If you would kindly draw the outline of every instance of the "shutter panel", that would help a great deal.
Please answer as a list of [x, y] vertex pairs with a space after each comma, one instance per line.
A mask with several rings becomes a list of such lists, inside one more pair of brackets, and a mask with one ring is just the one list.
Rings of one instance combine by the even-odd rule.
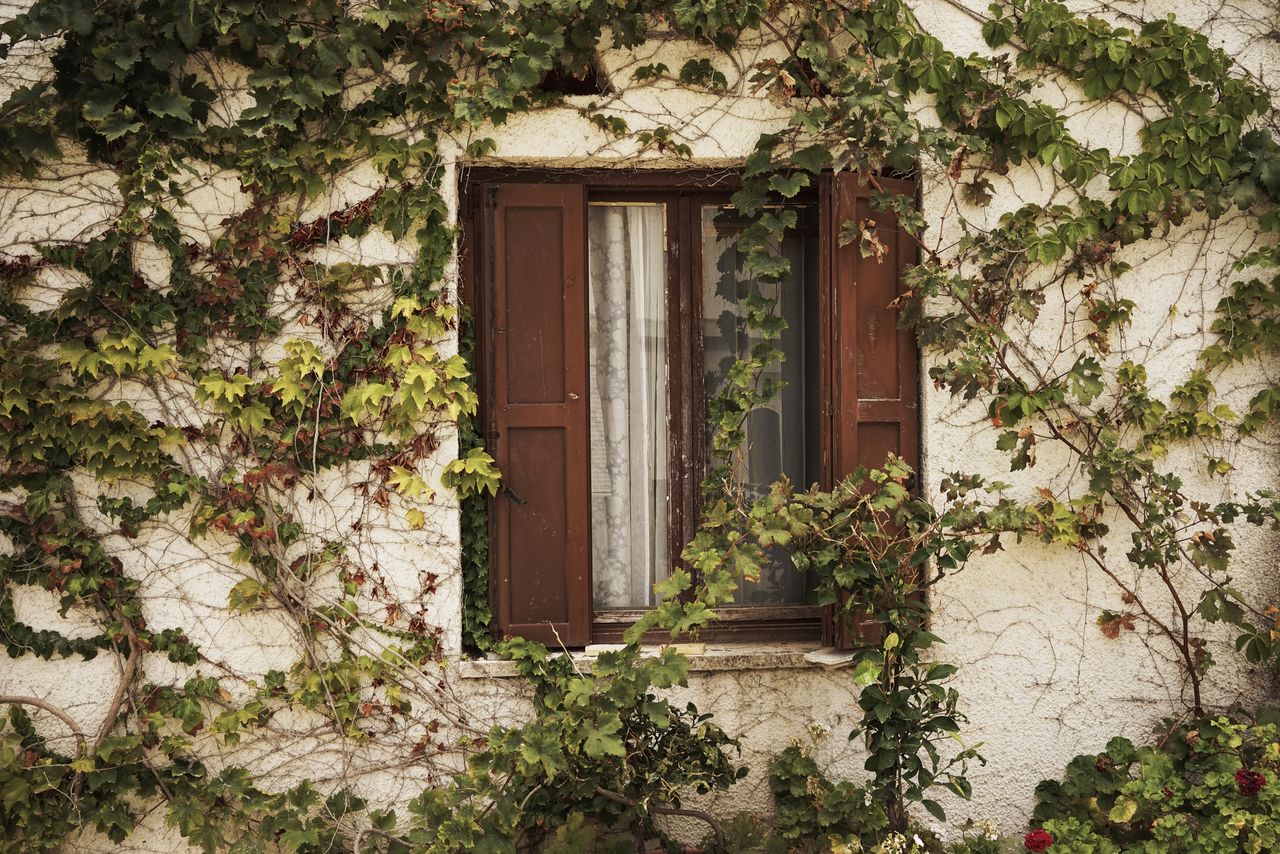
[[[917, 398], [918, 356], [913, 330], [898, 328], [898, 311], [889, 306], [903, 291], [903, 272], [916, 261], [916, 246], [910, 235], [898, 229], [895, 214], [871, 209], [869, 187], [857, 173], [845, 172], [835, 175], [824, 211], [827, 244], [831, 348], [829, 465], [834, 481], [847, 476], [859, 466], [878, 468], [892, 452], [919, 471], [919, 427]], [[888, 249], [883, 258], [863, 258], [857, 240], [841, 247], [838, 238], [844, 223], [874, 220], [876, 237]], [[846, 627], [832, 626], [829, 618], [824, 629], [824, 643], [848, 647], [852, 639]], [[915, 187], [912, 183], [880, 178], [879, 183], [887, 190], [914, 197]]]
[[587, 291], [585, 241], [585, 188], [575, 184], [497, 184], [485, 186], [486, 222], [485, 249], [488, 266], [489, 442], [503, 475], [503, 490], [492, 502], [494, 575], [498, 622], [502, 632], [551, 645], [582, 646], [590, 641], [591, 605], [589, 569], [588, 397]]

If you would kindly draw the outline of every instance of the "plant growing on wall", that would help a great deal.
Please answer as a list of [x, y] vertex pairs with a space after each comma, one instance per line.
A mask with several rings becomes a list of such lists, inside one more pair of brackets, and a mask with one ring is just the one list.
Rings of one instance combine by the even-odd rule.
[[1098, 755], [1076, 757], [1069, 765], [1064, 781], [1045, 781], [1037, 789], [1036, 819], [1053, 841], [1053, 850], [1102, 852], [1124, 850], [1266, 851], [1277, 845], [1279, 799], [1275, 790], [1266, 791], [1279, 769], [1280, 745], [1275, 724], [1239, 722], [1216, 716], [1189, 726], [1178, 721], [1163, 727], [1156, 744], [1136, 748], [1128, 739], [1117, 737]]
[[[911, 495], [900, 461], [820, 493], [780, 483], [764, 498], [745, 497], [732, 476], [744, 415], [777, 392], [758, 373], [780, 354], [768, 343], [737, 367], [710, 410], [718, 462], [706, 483], [706, 523], [685, 552], [704, 572], [699, 587], [677, 571], [659, 608], [637, 626], [696, 632], [769, 546], [783, 546], [822, 580], [822, 596], [870, 628], [855, 668], [873, 786], [890, 799], [889, 824], [901, 830], [913, 801], [936, 813], [935, 785], [965, 794], [967, 749], [938, 750], [962, 719], [927, 625], [928, 588], [979, 548], [994, 551], [1012, 536], [1073, 548], [1117, 586], [1124, 610], [1102, 614], [1101, 629], [1117, 634], [1140, 619], [1167, 643], [1185, 681], [1187, 711], [1200, 716], [1215, 645], [1205, 623], [1224, 623], [1248, 662], [1275, 666], [1275, 613], [1232, 585], [1233, 525], [1277, 526], [1280, 506], [1270, 493], [1209, 501], [1194, 478], [1227, 474], [1232, 463], [1212, 448], [1270, 427], [1280, 390], [1268, 383], [1233, 408], [1217, 396], [1218, 377], [1276, 353], [1280, 160], [1267, 93], [1201, 35], [1168, 19], [1130, 27], [1078, 16], [1052, 0], [1010, 0], [981, 17], [991, 56], [948, 52], [900, 0], [779, 6], [758, 2], [520, 2], [509, 7], [449, 0], [285, 3], [40, 0], [1, 28], [0, 57], [43, 46], [53, 62], [49, 79], [15, 89], [0, 108], [0, 174], [34, 180], [72, 159], [106, 172], [120, 205], [105, 231], [0, 257], [0, 530], [15, 546], [0, 562], [0, 624], [10, 656], [113, 656], [119, 677], [97, 732], [73, 731], [73, 753], [51, 749], [25, 715], [43, 701], [14, 696], [0, 767], [5, 828], [30, 848], [54, 847], [82, 825], [124, 840], [147, 801], [166, 802], [170, 823], [203, 848], [318, 850], [339, 844], [449, 851], [472, 848], [483, 831], [495, 851], [593, 819], [646, 821], [678, 782], [715, 788], [732, 782], [727, 737], [692, 710], [674, 711], [649, 692], [681, 681], [677, 656], [637, 666], [634, 649], [581, 675], [527, 647], [510, 647], [538, 691], [533, 723], [520, 731], [480, 729], [439, 677], [439, 632], [420, 605], [439, 581], [427, 568], [414, 595], [398, 593], [359, 547], [363, 521], [318, 523], [305, 510], [335, 474], [356, 471], [364, 508], [426, 531], [456, 493], [464, 503], [469, 641], [484, 638], [483, 522], [476, 497], [495, 491], [500, 476], [466, 424], [476, 402], [449, 276], [453, 239], [442, 182], [447, 140], [466, 139], [469, 159], [490, 151], [482, 129], [557, 100], [537, 87], [548, 71], [589, 67], [602, 37], [621, 49], [673, 35], [726, 51], [758, 29], [772, 33], [786, 53], [751, 70], [751, 86], [790, 108], [788, 127], [760, 138], [734, 204], [756, 220], [740, 246], [755, 274], [780, 278], [786, 267], [770, 250], [788, 224], [765, 203], [797, 194], [825, 169], [935, 173], [954, 189], [954, 243], [932, 244], [910, 200], [877, 191], [876, 201], [921, 243], [904, 306], [929, 356], [931, 381], [987, 408], [994, 443], [1021, 472], [1054, 450], [1069, 457], [1077, 477], [1018, 500], [966, 472]], [[1267, 238], [1240, 257], [1193, 374], [1162, 393], [1123, 343], [1135, 304], [1116, 289], [1128, 249], [1189, 221], [1248, 215]], [[126, 542], [165, 524], [223, 554], [239, 575], [225, 606], [237, 615], [284, 615], [299, 656], [250, 685], [182, 629], [147, 625], [147, 587], [106, 544], [105, 525]], [[285, 710], [306, 710], [347, 745], [413, 732], [405, 765], [431, 777], [407, 822], [333, 784], [266, 785], [241, 767], [207, 764], [212, 752], [273, 731]], [[1033, 96], [1036, 80], [1063, 79], [1093, 101], [1117, 103], [1144, 119], [1138, 151], [1118, 153], [1075, 140], [1062, 113]], [[183, 228], [186, 185], [212, 169], [235, 175], [245, 205], [204, 241]], [[976, 213], [1005, 173], [1034, 164], [1061, 189], [1051, 202], [1026, 205], [983, 227]], [[92, 635], [37, 630], [18, 621], [12, 585], [38, 585], [95, 622]], [[377, 231], [412, 246], [411, 262], [369, 265], [334, 260], [321, 249]], [[635, 132], [602, 104], [583, 111], [601, 129], [673, 158], [687, 153], [680, 124]], [[326, 200], [338, 177], [361, 168], [374, 171], [376, 188], [360, 199]], [[35, 311], [20, 295], [59, 276], [74, 282], [54, 309]], [[729, 82], [702, 58], [675, 72], [683, 85], [719, 90]], [[1027, 330], [1057, 317], [1065, 331], [1048, 354], [1029, 347]], [[214, 70], [243, 70], [244, 109], [230, 105]], [[850, 221], [841, 233], [870, 257], [878, 253], [873, 227]], [[139, 256], [152, 250], [169, 271], [163, 284], [148, 283]], [[781, 332], [767, 302], [751, 315], [766, 341]], [[378, 288], [387, 298], [374, 311], [356, 309], [352, 296]], [[181, 676], [161, 677], [143, 664], [161, 654]]]

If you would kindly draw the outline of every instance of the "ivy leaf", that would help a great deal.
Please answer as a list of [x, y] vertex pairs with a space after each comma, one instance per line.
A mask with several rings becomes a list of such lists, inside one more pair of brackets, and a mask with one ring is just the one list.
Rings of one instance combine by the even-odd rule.
[[271, 65], [257, 69], [248, 77], [248, 84], [252, 87], [263, 87], [267, 88], [280, 87], [292, 81], [292, 77], [285, 68]]
[[387, 479], [388, 484], [394, 487], [400, 495], [412, 499], [416, 499], [425, 496], [429, 498], [434, 492], [424, 479], [414, 471], [404, 466], [391, 466], [391, 474]]
[[345, 393], [340, 405], [342, 413], [350, 418], [353, 424], [358, 424], [367, 417], [377, 413], [383, 400], [392, 394], [391, 386], [381, 383], [370, 383], [366, 385], [352, 387]]
[[248, 431], [261, 432], [271, 419], [271, 412], [265, 404], [256, 401], [243, 407], [234, 420]]
[[622, 724], [617, 712], [613, 712], [605, 716], [598, 726], [593, 727], [589, 722], [584, 724], [587, 730], [583, 743], [583, 748], [587, 755], [595, 760], [608, 756], [620, 757], [625, 755], [625, 746], [623, 740], [616, 734], [621, 730]]
[[825, 146], [815, 144], [799, 151], [792, 155], [791, 162], [798, 167], [814, 174], [818, 174], [832, 163], [832, 156]]
[[98, 131], [107, 141], [113, 141], [127, 135], [135, 133], [143, 128], [143, 123], [138, 121], [131, 121], [125, 112], [117, 112], [112, 114], [98, 125]]
[[1258, 177], [1261, 182], [1267, 189], [1273, 193], [1280, 193], [1280, 157], [1275, 157], [1261, 161], [1258, 171]]
[[645, 713], [651, 722], [660, 729], [665, 729], [670, 725], [671, 715], [670, 707], [667, 701], [663, 700], [646, 700], [644, 704]]
[[770, 189], [786, 198], [793, 198], [804, 188], [810, 185], [810, 176], [804, 172], [797, 172], [789, 175], [776, 174], [772, 176], [769, 182]]
[[187, 123], [194, 123], [190, 111], [194, 103], [193, 99], [176, 92], [162, 92], [154, 95], [147, 101], [147, 108], [154, 116], [175, 118]]
[[997, 20], [988, 21], [982, 28], [982, 35], [987, 44], [994, 49], [1007, 43], [1013, 32], [1012, 24], [1006, 20]]
[[319, 827], [293, 828], [285, 831], [280, 838], [281, 848], [286, 851], [297, 851], [308, 845], [313, 845], [319, 842]]
[[649, 669], [650, 677], [654, 686], [661, 689], [669, 688], [673, 686], [687, 684], [689, 661], [687, 657], [667, 650], [660, 658], [649, 662]]
[[243, 613], [251, 610], [264, 602], [269, 592], [266, 586], [255, 579], [245, 578], [235, 584], [228, 593], [228, 606], [230, 610]]
[[1105, 387], [1102, 378], [1102, 371], [1100, 365], [1095, 358], [1089, 356], [1080, 358], [1071, 370], [1069, 376], [1073, 393], [1083, 405], [1089, 405], [1102, 393]]

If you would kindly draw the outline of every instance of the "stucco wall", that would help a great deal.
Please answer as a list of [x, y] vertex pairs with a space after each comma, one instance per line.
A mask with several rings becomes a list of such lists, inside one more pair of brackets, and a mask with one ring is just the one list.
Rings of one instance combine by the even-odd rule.
[[[1025, 825], [1035, 782], [1058, 772], [1075, 753], [1096, 750], [1116, 733], [1141, 738], [1153, 722], [1180, 706], [1178, 673], [1161, 642], [1139, 630], [1108, 641], [1094, 623], [1100, 608], [1119, 608], [1118, 590], [1073, 552], [1024, 543], [978, 560], [934, 591], [935, 631], [948, 641], [939, 654], [962, 667], [955, 680], [971, 722], [965, 739], [983, 742], [988, 765], [973, 771], [974, 801], [948, 805], [954, 819], [988, 818], [1015, 832]], [[239, 615], [226, 610], [227, 591], [243, 575], [228, 558], [232, 543], [189, 538], [182, 513], [148, 526], [140, 539], [124, 539], [104, 519], [100, 526], [107, 545], [147, 587], [147, 622], [152, 628], [180, 627], [238, 677], [228, 683], [233, 694], [273, 667], [288, 667], [299, 649], [288, 621], [267, 612]], [[755, 658], [755, 669], [700, 669], [682, 692], [742, 739], [752, 774], [717, 804], [722, 813], [768, 810], [767, 758], [798, 737], [837, 774], [858, 775], [861, 762], [845, 735], [857, 716], [848, 672], [798, 665], [790, 658], [779, 667]], [[1125, 342], [1165, 392], [1191, 369], [1229, 265], [1257, 238], [1251, 222], [1237, 215], [1210, 226], [1197, 222], [1130, 251], [1133, 268], [1115, 287], [1139, 305]], [[293, 504], [309, 531], [345, 529], [360, 560], [380, 566], [394, 600], [410, 608], [424, 607], [452, 656], [460, 649], [461, 595], [457, 506], [442, 489], [422, 530], [409, 530], [401, 507], [384, 510], [354, 499], [351, 486], [366, 476], [355, 466], [324, 481], [313, 495], [297, 494]], [[656, 42], [633, 53], [604, 51], [605, 68], [624, 94], [601, 100], [601, 109], [625, 117], [633, 130], [664, 124], [682, 125], [696, 165], [733, 165], [750, 150], [758, 134], [784, 123], [786, 111], [749, 91], [749, 68], [775, 50], [765, 42], [730, 59], [706, 53], [732, 83], [729, 95], [694, 94], [668, 85], [626, 87], [633, 67], [660, 61], [675, 69], [698, 51], [684, 42]], [[282, 783], [308, 776], [356, 778], [358, 789], [383, 800], [408, 799], [430, 776], [405, 754], [422, 733], [411, 728], [379, 734], [366, 745], [338, 745], [319, 739], [304, 714], [276, 721], [271, 741], [246, 745], [233, 755]], [[107, 229], [120, 204], [113, 174], [72, 158], [36, 181], [0, 181], [0, 255], [29, 254], [35, 243], [86, 239]], [[924, 483], [934, 489], [948, 470], [979, 471], [1014, 482], [1016, 494], [1070, 481], [1070, 464], [1046, 453], [1031, 471], [1011, 476], [982, 407], [965, 406], [923, 381]], [[493, 137], [497, 150], [482, 162], [601, 167], [680, 164], [602, 135], [577, 110], [593, 99], [580, 96], [564, 107], [515, 117], [504, 126], [476, 133]], [[105, 655], [93, 661], [18, 659], [0, 665], [0, 692], [43, 696], [71, 710], [87, 731], [95, 729], [117, 678], [117, 663]], [[1205, 28], [1254, 72], [1280, 68], [1280, 44], [1259, 42], [1247, 23], [1214, 17], [1216, 3], [1118, 3], [1122, 10], [1149, 17], [1172, 11]], [[441, 681], [473, 721], [517, 719], [525, 708], [518, 682], [451, 665], [444, 673], [423, 675], [425, 691]], [[187, 235], [203, 242], [247, 202], [235, 176], [207, 169], [191, 179], [190, 207], [174, 208]], [[1276, 484], [1280, 455], [1272, 435], [1220, 449], [1236, 471], [1196, 487], [1208, 498], [1224, 498]], [[1040, 96], [1070, 111], [1072, 132], [1096, 145], [1132, 149], [1138, 120], [1126, 110], [1080, 104], [1070, 87], [1046, 86]], [[955, 51], [984, 51], [978, 24], [964, 9], [986, 12], [986, 0], [918, 2], [919, 17]], [[1027, 166], [998, 181], [992, 206], [962, 210], [978, 223], [1055, 192], [1049, 177]], [[1259, 592], [1278, 593], [1275, 538], [1241, 530], [1238, 581]], [[318, 259], [407, 264], [414, 248], [377, 232], [320, 248]], [[1244, 671], [1225, 656], [1212, 681], [1214, 702], [1254, 702], [1275, 694], [1270, 675]], [[956, 203], [945, 175], [923, 174], [923, 213], [935, 226], [928, 237], [944, 250], [955, 237]], [[118, 388], [111, 393], [167, 416], [201, 417], [188, 387]], [[59, 618], [53, 597], [22, 587], [16, 591], [19, 617], [33, 626], [91, 631], [82, 614]], [[384, 181], [371, 167], [361, 167], [313, 204], [303, 220], [366, 197]], [[1048, 359], [1058, 328], [1075, 309], [1047, 306], [1040, 326], [1020, 331], [1028, 349]], [[23, 297], [34, 310], [51, 310], [72, 282], [61, 272], [45, 272]], [[134, 850], [173, 851], [181, 845], [157, 813], [127, 845]], [[166, 257], [144, 243], [135, 249], [140, 270], [153, 288], [166, 287]], [[0, 64], [0, 81], [49, 73], [39, 54], [21, 53]], [[228, 121], [245, 103], [234, 68], [210, 75], [233, 86], [219, 114]], [[451, 204], [456, 208], [464, 139], [442, 164]], [[1248, 396], [1276, 366], [1254, 366], [1234, 379], [1236, 396]], [[447, 429], [437, 459], [424, 472], [432, 481], [457, 450]], [[182, 678], [161, 656], [146, 660], [150, 680]], [[227, 343], [216, 356], [226, 368], [246, 364], [250, 354]], [[77, 480], [79, 503], [91, 517], [96, 484], [87, 476]], [[293, 294], [279, 293], [274, 306], [283, 316], [300, 310]], [[373, 320], [386, 294], [373, 293], [357, 298]], [[1114, 522], [1115, 552], [1125, 551], [1128, 531]], [[1258, 0], [1254, 13], [1265, 20], [1268, 3]], [[216, 466], [217, 460], [189, 460], [191, 466]], [[294, 323], [283, 338], [307, 333]], [[111, 845], [90, 838], [87, 849]]]

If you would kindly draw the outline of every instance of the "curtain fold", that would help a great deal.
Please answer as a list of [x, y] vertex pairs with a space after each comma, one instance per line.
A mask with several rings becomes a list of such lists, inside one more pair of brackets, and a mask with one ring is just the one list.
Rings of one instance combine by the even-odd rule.
[[591, 205], [588, 212], [590, 381], [592, 509], [592, 567], [595, 605], [599, 608], [632, 608], [653, 605], [652, 586], [667, 573], [668, 454], [664, 210], [661, 205]]

